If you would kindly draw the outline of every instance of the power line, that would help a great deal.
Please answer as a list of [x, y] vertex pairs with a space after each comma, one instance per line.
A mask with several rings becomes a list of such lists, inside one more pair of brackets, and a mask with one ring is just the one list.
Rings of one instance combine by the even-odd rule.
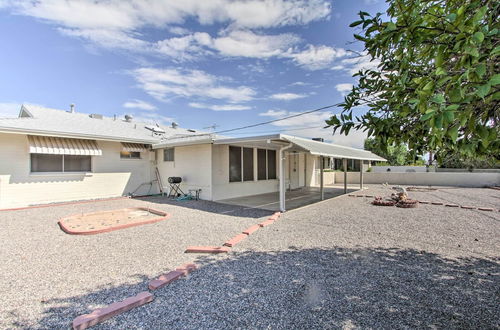
[[[231, 132], [255, 127], [269, 124], [289, 119], [298, 117], [303, 115], [320, 111], [335, 107], [341, 104], [332, 104], [334, 105], [329, 105], [322, 107], [306, 111], [296, 114], [280, 118], [254, 124], [235, 128], [231, 129], [223, 130], [215, 132], [199, 134], [189, 135], [177, 137], [172, 137], [172, 139], [188, 138], [198, 136], [202, 136], [215, 134], [219, 134]], [[167, 141], [170, 138], [166, 138]]]

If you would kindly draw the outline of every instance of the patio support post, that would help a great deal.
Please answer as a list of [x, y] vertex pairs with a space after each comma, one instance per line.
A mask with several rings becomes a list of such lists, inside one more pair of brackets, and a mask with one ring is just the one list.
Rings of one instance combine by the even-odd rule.
[[321, 200], [324, 200], [324, 160], [323, 156], [320, 156], [320, 190]]
[[285, 163], [284, 151], [292, 147], [293, 145], [291, 142], [288, 146], [280, 148], [279, 151], [279, 182], [280, 204], [280, 210], [281, 212], [285, 212], [285, 178], [284, 161]]
[[347, 192], [347, 160], [345, 157], [343, 160], [344, 179], [344, 194], [348, 193]]
[[363, 171], [364, 163], [363, 165], [364, 161], [362, 160], [360, 160], [360, 190], [364, 189], [363, 188]]

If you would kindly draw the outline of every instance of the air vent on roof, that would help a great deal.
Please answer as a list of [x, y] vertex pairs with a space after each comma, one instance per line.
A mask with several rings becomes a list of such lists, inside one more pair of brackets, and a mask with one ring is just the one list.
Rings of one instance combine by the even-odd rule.
[[178, 126], [179, 125], [175, 122], [172, 122], [171, 125], [172, 128], [176, 129]]
[[320, 142], [324, 142], [324, 138], [312, 138], [312, 140]]
[[133, 116], [127, 114], [127, 115], [124, 116], [126, 122], [131, 122], [133, 118]]
[[75, 112], [75, 104], [70, 104], [70, 111], [68, 112], [73, 113]]
[[189, 132], [194, 132], [192, 133], [196, 132], [196, 130], [190, 129], [186, 130]]
[[99, 114], [90, 114], [89, 116], [90, 118], [99, 119], [103, 119], [103, 115]]

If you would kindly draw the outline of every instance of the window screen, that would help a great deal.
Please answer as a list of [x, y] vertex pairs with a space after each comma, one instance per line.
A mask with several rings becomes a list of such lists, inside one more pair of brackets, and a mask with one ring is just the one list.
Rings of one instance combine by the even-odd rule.
[[266, 180], [267, 178], [267, 159], [266, 154], [267, 156], [267, 150], [263, 149], [258, 149], [257, 152], [258, 178], [258, 180]]
[[241, 156], [242, 148], [240, 147], [229, 146], [229, 181], [232, 182], [238, 182], [242, 181], [242, 173], [241, 168], [242, 162]]
[[67, 172], [90, 172], [91, 170], [91, 156], [71, 155], [65, 155], [64, 158], [64, 171]]
[[253, 181], [254, 179], [254, 165], [253, 148], [243, 148], [243, 177], [244, 181]]
[[167, 148], [165, 149], [164, 150], [164, 161], [174, 161], [174, 148]]
[[140, 159], [141, 157], [140, 152], [131, 152], [124, 151], [120, 152], [120, 158], [125, 159]]
[[276, 151], [274, 150], [267, 150], [268, 156], [267, 163], [268, 161], [268, 178], [269, 180], [274, 179], [276, 179], [276, 171], [277, 173], [276, 166]]
[[31, 154], [31, 172], [63, 172], [63, 155], [39, 154]]

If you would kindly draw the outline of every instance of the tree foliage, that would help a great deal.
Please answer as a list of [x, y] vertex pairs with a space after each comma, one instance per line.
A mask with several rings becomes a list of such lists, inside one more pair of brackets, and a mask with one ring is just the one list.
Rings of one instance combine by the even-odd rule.
[[[362, 33], [353, 36], [364, 43], [365, 51], [373, 60], [380, 61], [378, 68], [358, 72], [354, 76], [359, 78], [358, 83], [344, 99], [342, 113], [327, 120], [327, 124], [347, 135], [351, 129], [363, 129], [376, 139], [380, 145], [398, 145], [404, 142], [414, 154], [423, 154], [428, 151], [440, 151], [437, 155], [446, 155], [446, 151], [463, 153], [469, 157], [488, 155], [500, 156], [499, 126], [500, 122], [500, 27], [498, 19], [500, 12], [500, 2], [487, 0], [390, 0], [386, 16], [380, 13], [373, 16], [365, 12], [359, 12], [360, 20], [352, 23], [350, 27], [361, 27]], [[353, 118], [353, 110], [361, 106], [367, 107], [367, 113]]]
[[402, 143], [395, 145], [384, 146], [379, 143], [376, 139], [369, 138], [364, 140], [364, 149], [370, 151], [388, 160], [387, 161], [388, 165], [395, 166], [413, 165], [418, 161], [420, 161], [420, 158], [414, 159], [410, 153], [407, 147]]

